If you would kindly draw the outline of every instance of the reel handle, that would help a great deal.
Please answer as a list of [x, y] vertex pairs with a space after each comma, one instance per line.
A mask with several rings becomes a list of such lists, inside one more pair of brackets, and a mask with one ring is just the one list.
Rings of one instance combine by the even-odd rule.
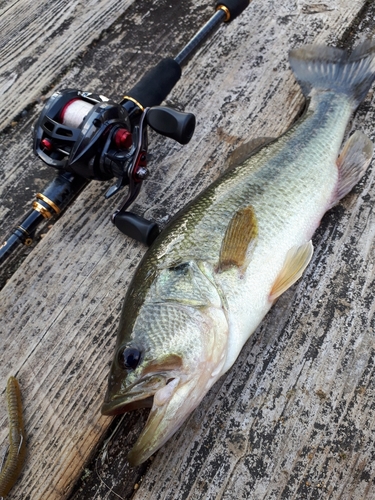
[[147, 124], [158, 133], [162, 135], [170, 138], [184, 145], [188, 143], [192, 137], [195, 129], [195, 115], [191, 113], [180, 112], [173, 109], [161, 106], [156, 106], [149, 109], [146, 116]]

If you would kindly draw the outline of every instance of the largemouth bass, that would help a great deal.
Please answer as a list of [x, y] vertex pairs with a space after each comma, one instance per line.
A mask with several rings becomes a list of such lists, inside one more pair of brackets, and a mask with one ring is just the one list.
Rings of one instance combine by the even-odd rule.
[[129, 456], [132, 466], [141, 463], [157, 450], [175, 432], [212, 386], [234, 363], [243, 346], [277, 298], [299, 278], [310, 261], [313, 250], [311, 238], [325, 212], [347, 194], [363, 175], [372, 157], [373, 145], [365, 135], [357, 131], [351, 136], [338, 157], [347, 124], [353, 112], [366, 95], [375, 77], [375, 44], [366, 41], [349, 55], [346, 51], [322, 46], [307, 46], [290, 51], [290, 64], [305, 96], [309, 99], [309, 106], [303, 117], [279, 139], [269, 143], [229, 170], [179, 213], [157, 239], [141, 261], [127, 292], [120, 323], [115, 354], [109, 377], [108, 389], [102, 409], [103, 414], [112, 415], [147, 406], [152, 407], [146, 425]]

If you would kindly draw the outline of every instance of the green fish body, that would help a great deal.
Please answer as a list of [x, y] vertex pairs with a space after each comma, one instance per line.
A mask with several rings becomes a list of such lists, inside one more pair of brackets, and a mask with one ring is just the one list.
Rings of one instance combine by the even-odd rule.
[[157, 450], [179, 427], [216, 381], [232, 366], [243, 346], [277, 298], [301, 276], [312, 255], [311, 238], [325, 212], [347, 194], [363, 175], [372, 157], [373, 151], [372, 143], [360, 131], [353, 134], [338, 157], [347, 124], [353, 112], [366, 95], [375, 77], [374, 46], [366, 42], [349, 55], [343, 50], [310, 45], [290, 52], [290, 63], [306, 97], [310, 99], [307, 113], [280, 138], [267, 144], [229, 170], [180, 212], [149, 249], [139, 266], [126, 294], [103, 413], [114, 414], [145, 406], [152, 407], [145, 427], [128, 458], [133, 465], [141, 463]]

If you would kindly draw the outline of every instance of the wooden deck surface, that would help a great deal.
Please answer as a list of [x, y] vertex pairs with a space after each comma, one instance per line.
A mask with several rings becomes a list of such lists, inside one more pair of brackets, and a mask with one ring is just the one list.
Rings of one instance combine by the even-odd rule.
[[[125, 193], [106, 202], [103, 196], [110, 183], [92, 182], [15, 270], [15, 262], [4, 264], [2, 271], [9, 279], [0, 293], [0, 371], [1, 391], [10, 375], [19, 377], [24, 400], [28, 451], [26, 467], [9, 499], [36, 500], [192, 499], [371, 500], [375, 498], [375, 415], [374, 264], [375, 212], [374, 170], [373, 165], [353, 192], [325, 216], [314, 238], [315, 254], [303, 278], [281, 297], [244, 348], [233, 368], [221, 378], [173, 438], [143, 466], [130, 470], [125, 458], [147, 416], [146, 410], [127, 414], [121, 422], [100, 415], [123, 297], [145, 247], [119, 234], [109, 219]], [[168, 98], [167, 103], [197, 114], [197, 130], [190, 144], [183, 146], [151, 134], [150, 176], [133, 210], [164, 223], [224, 170], [228, 156], [241, 143], [255, 137], [276, 137], [286, 130], [302, 110], [304, 100], [287, 64], [288, 49], [311, 42], [350, 46], [361, 34], [374, 32], [374, 5], [364, 0], [298, 1], [255, 0], [236, 21], [220, 28], [183, 70], [182, 78]], [[118, 100], [160, 57], [174, 56], [213, 13], [213, 3], [200, 0], [53, 2], [8, 0], [1, 5], [2, 50], [0, 81], [3, 97], [0, 144], [0, 230], [3, 238], [27, 211], [36, 191], [41, 190], [55, 173], [35, 159], [31, 150], [31, 128], [44, 102], [55, 88], [73, 87], [96, 91]], [[350, 129], [360, 129], [375, 141], [375, 102], [371, 92], [356, 114]], [[4, 392], [0, 392], [0, 449], [7, 441], [7, 419]], [[120, 424], [103, 450], [100, 443]]]

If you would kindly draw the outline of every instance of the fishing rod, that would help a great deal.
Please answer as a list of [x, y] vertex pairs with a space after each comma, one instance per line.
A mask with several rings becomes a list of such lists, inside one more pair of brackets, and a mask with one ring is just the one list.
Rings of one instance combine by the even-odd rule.
[[117, 103], [101, 95], [76, 89], [66, 89], [55, 92], [47, 101], [34, 127], [33, 148], [35, 154], [48, 165], [56, 169], [58, 174], [42, 193], [38, 193], [30, 211], [22, 222], [14, 229], [0, 249], [0, 264], [9, 256], [20, 243], [27, 245], [32, 243], [37, 228], [40, 223], [60, 214], [91, 180], [106, 181], [116, 178], [116, 182], [107, 191], [104, 197], [109, 198], [126, 186], [128, 190], [122, 203], [112, 216], [111, 220], [122, 233], [147, 245], [151, 244], [160, 231], [157, 224], [128, 210], [137, 197], [149, 173], [147, 166], [147, 125], [159, 134], [170, 138], [182, 144], [187, 144], [193, 135], [195, 127], [195, 116], [191, 113], [180, 112], [168, 107], [160, 105], [181, 77], [181, 68], [201, 44], [221, 23], [233, 20], [248, 6], [251, 0], [226, 0], [217, 2], [214, 14], [179, 53], [175, 58], [165, 58], [143, 76], [139, 82], [126, 94], [121, 102]]

